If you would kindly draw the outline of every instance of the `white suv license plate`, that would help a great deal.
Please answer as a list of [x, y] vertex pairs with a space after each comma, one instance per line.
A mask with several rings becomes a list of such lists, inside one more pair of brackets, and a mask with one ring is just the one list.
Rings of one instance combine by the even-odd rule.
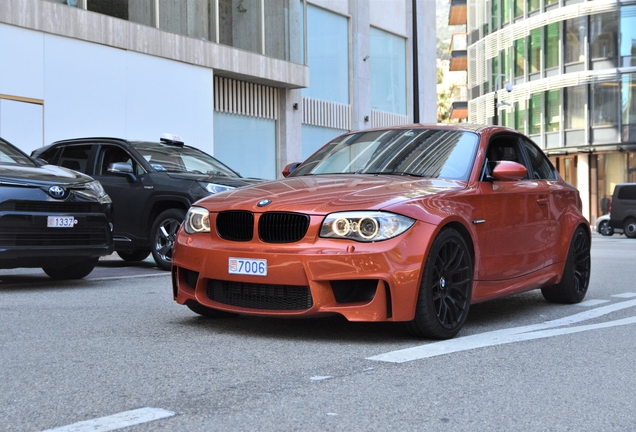
[[238, 258], [234, 258], [230, 257], [228, 261], [228, 272], [231, 274], [235, 274], [257, 276], [267, 276], [267, 260], [261, 259]]
[[77, 221], [73, 216], [48, 216], [47, 221], [47, 227], [54, 228], [70, 228], [74, 227]]

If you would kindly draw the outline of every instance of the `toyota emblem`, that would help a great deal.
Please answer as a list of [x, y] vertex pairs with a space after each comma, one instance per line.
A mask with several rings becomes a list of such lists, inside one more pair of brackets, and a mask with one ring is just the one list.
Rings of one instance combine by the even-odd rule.
[[257, 204], [258, 207], [262, 207], [266, 206], [271, 203], [271, 200], [267, 199], [260, 200]]
[[56, 198], [60, 198], [64, 197], [65, 193], [65, 191], [62, 187], [58, 186], [53, 186], [49, 188], [49, 193], [52, 197]]

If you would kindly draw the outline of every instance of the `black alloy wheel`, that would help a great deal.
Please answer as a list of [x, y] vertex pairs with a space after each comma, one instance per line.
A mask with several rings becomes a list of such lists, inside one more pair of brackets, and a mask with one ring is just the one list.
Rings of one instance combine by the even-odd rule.
[[609, 221], [605, 220], [599, 224], [598, 230], [601, 235], [606, 236], [611, 236], [615, 233], [613, 228], [609, 226]]
[[629, 238], [636, 238], [636, 219], [632, 218], [628, 218], [624, 223], [623, 230], [624, 230], [624, 234]]
[[432, 245], [425, 264], [414, 319], [406, 324], [409, 331], [416, 336], [437, 339], [448, 339], [453, 337], [459, 332], [466, 320], [468, 314], [472, 292], [473, 276], [473, 267], [471, 254], [462, 236], [455, 229], [445, 229], [437, 236]]
[[591, 270], [590, 245], [590, 238], [585, 228], [579, 227], [575, 232], [571, 242], [561, 282], [553, 286], [545, 288], [541, 290], [544, 297], [547, 301], [555, 303], [572, 304], [581, 302], [584, 298], [588, 289]]
[[161, 213], [156, 219], [151, 231], [151, 237], [152, 255], [159, 268], [163, 270], [170, 270], [172, 263], [172, 256], [175, 239], [179, 228], [185, 217], [185, 211], [180, 209], [170, 209]]

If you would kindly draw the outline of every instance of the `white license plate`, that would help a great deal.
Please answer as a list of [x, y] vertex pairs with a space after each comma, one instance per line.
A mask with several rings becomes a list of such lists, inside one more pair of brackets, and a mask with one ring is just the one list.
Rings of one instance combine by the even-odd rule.
[[47, 221], [47, 227], [56, 228], [72, 228], [76, 223], [77, 225], [77, 220], [72, 216], [48, 216]]
[[267, 276], [267, 260], [260, 259], [238, 258], [229, 258], [228, 263], [228, 272], [231, 274], [235, 274], [259, 276]]

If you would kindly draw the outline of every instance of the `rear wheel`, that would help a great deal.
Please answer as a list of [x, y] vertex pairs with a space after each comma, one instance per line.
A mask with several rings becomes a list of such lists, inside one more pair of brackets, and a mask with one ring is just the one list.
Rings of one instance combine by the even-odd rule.
[[541, 289], [542, 294], [547, 301], [555, 303], [573, 304], [581, 302], [585, 296], [588, 288], [589, 282], [591, 265], [590, 252], [590, 240], [588, 234], [585, 229], [580, 227], [576, 230], [571, 242], [561, 282], [553, 286]]
[[178, 230], [185, 216], [185, 211], [180, 209], [170, 209], [161, 213], [156, 219], [151, 230], [151, 237], [152, 255], [159, 268], [163, 270], [170, 270], [172, 263], [172, 256], [175, 238]]
[[603, 235], [604, 236], [611, 236], [615, 233], [613, 228], [609, 226], [609, 221], [605, 220], [600, 223], [598, 229], [599, 233]]
[[407, 329], [416, 336], [437, 339], [448, 339], [453, 337], [459, 332], [466, 320], [468, 314], [472, 292], [473, 274], [473, 267], [471, 254], [462, 236], [455, 229], [445, 229], [437, 236], [432, 245], [426, 261], [419, 292], [414, 319], [406, 324]]
[[636, 238], [636, 219], [632, 218], [628, 218], [624, 223], [623, 227], [625, 235], [630, 238]]
[[135, 262], [143, 260], [150, 255], [150, 251], [144, 250], [135, 250], [131, 251], [118, 251], [117, 254], [124, 260], [128, 262]]
[[99, 258], [94, 258], [89, 260], [80, 262], [67, 266], [62, 267], [60, 266], [45, 266], [41, 269], [51, 278], [60, 280], [81, 279], [91, 273], [97, 264]]

